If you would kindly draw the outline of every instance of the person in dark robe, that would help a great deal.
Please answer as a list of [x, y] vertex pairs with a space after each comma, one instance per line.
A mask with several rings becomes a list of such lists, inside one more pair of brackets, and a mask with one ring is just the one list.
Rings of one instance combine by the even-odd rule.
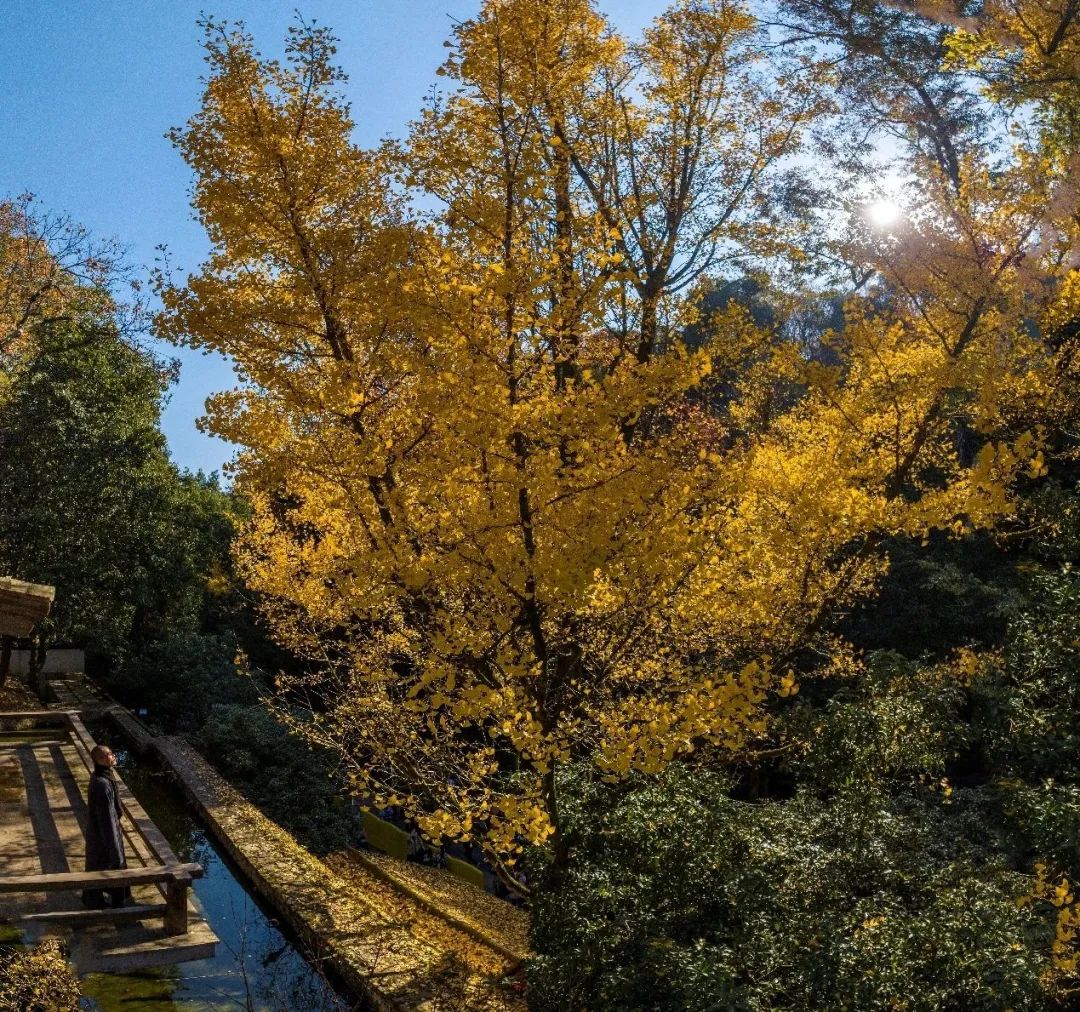
[[[113, 768], [117, 761], [111, 749], [99, 744], [90, 753], [95, 766], [91, 776], [87, 802], [88, 812], [86, 832], [86, 871], [123, 869], [127, 867], [121, 824], [121, 807]], [[85, 906], [97, 909], [107, 906], [118, 907], [130, 904], [131, 896], [129, 887], [107, 889], [88, 889], [83, 891], [82, 900]]]

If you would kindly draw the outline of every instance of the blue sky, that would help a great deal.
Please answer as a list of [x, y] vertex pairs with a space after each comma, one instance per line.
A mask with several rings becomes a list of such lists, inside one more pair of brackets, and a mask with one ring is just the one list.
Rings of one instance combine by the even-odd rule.
[[[351, 76], [348, 87], [360, 143], [372, 143], [387, 135], [401, 135], [435, 78], [452, 22], [475, 14], [478, 0], [201, 0], [4, 0], [0, 53], [0, 197], [32, 191], [43, 210], [68, 213], [101, 237], [117, 237], [128, 246], [134, 265], [151, 265], [158, 245], [167, 244], [173, 265], [193, 271], [207, 251], [206, 240], [188, 205], [189, 171], [163, 135], [170, 127], [182, 124], [198, 106], [203, 68], [199, 13], [246, 22], [264, 53], [277, 55], [295, 11], [333, 28], [340, 37], [339, 62]], [[164, 427], [175, 461], [191, 469], [217, 470], [233, 453], [230, 446], [195, 430], [207, 393], [233, 386], [233, 375], [225, 361], [181, 351], [182, 373], [164, 414]], [[618, 27], [634, 36], [665, 4], [660, 0], [613, 0], [601, 5]]]

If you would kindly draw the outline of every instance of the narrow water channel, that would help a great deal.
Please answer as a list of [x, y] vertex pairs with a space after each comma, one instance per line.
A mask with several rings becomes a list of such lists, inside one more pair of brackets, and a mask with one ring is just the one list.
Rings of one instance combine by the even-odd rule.
[[123, 974], [90, 974], [82, 979], [85, 1008], [110, 1012], [133, 1009], [142, 1012], [203, 1012], [240, 1009], [249, 1012], [346, 1012], [354, 1007], [302, 956], [292, 939], [282, 932], [268, 909], [245, 887], [236, 869], [215, 844], [175, 786], [148, 760], [137, 759], [117, 748], [118, 768], [123, 778], [182, 861], [198, 861], [206, 874], [193, 885], [208, 921], [220, 940], [213, 958]]

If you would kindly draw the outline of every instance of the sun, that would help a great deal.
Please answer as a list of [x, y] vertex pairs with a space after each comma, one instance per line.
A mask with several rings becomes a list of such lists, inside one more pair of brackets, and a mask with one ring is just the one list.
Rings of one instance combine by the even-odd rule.
[[902, 216], [903, 212], [901, 207], [895, 202], [887, 198], [883, 198], [866, 205], [865, 213], [870, 223], [879, 228], [888, 228], [897, 222]]

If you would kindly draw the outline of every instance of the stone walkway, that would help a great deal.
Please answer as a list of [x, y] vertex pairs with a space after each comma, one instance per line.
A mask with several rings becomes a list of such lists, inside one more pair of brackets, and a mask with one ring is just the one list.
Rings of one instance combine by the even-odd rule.
[[399, 859], [375, 850], [350, 850], [327, 857], [328, 863], [343, 874], [354, 864], [359, 864], [395, 885], [516, 964], [523, 963], [529, 957], [529, 916], [527, 912], [441, 869]]

